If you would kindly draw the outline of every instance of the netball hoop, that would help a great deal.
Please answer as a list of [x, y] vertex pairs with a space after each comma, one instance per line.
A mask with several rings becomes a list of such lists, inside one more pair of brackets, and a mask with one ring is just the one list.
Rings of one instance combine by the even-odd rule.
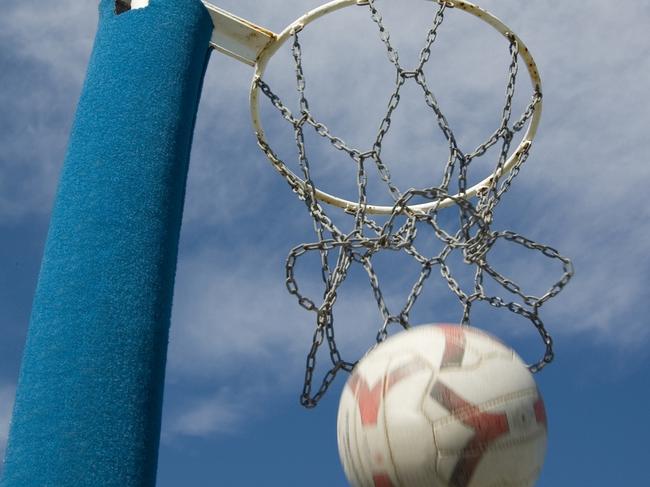
[[[386, 339], [390, 325], [410, 328], [409, 314], [435, 267], [462, 306], [461, 324], [469, 325], [472, 304], [481, 301], [523, 317], [533, 324], [545, 346], [544, 357], [529, 367], [534, 373], [553, 360], [552, 340], [539, 316], [541, 306], [561, 291], [573, 275], [572, 263], [551, 247], [537, 243], [513, 232], [491, 230], [494, 211], [527, 159], [540, 122], [542, 107], [541, 79], [534, 59], [523, 41], [497, 17], [466, 0], [434, 0], [431, 23], [415, 66], [403, 66], [375, 0], [334, 0], [304, 15], [277, 34], [206, 3], [215, 25], [212, 44], [218, 50], [254, 67], [250, 96], [250, 111], [259, 146], [271, 163], [305, 204], [313, 220], [318, 241], [294, 247], [286, 261], [286, 284], [301, 306], [316, 315], [316, 329], [308, 357], [301, 403], [308, 407], [315, 406], [340, 370], [351, 371], [356, 362], [342, 360], [334, 339], [333, 312], [338, 290], [352, 265], [359, 264], [367, 274], [383, 323], [377, 335], [377, 343]], [[378, 30], [378, 37], [394, 70], [395, 86], [376, 136], [366, 147], [354, 147], [332, 131], [312, 113], [306, 90], [307, 77], [303, 68], [302, 32], [320, 18], [348, 7], [363, 8]], [[487, 139], [469, 151], [461, 147], [429, 84], [425, 71], [446, 12], [451, 9], [461, 10], [487, 24], [506, 40], [510, 61], [500, 123]], [[448, 155], [440, 182], [428, 181], [421, 187], [402, 190], [392, 180], [389, 165], [382, 151], [382, 144], [390, 129], [392, 117], [400, 102], [403, 85], [414, 82], [422, 92], [424, 101], [447, 144]], [[559, 262], [562, 268], [562, 277], [539, 296], [532, 296], [489, 264], [488, 255], [495, 243], [500, 240], [515, 244]], [[305, 135], [309, 130], [331, 143], [331, 148], [349, 158], [355, 168], [358, 198], [355, 202], [323, 191], [315, 184]], [[383, 296], [372, 261], [374, 256], [385, 250], [405, 252], [419, 264], [420, 272], [404, 305], [398, 312], [391, 312]], [[266, 100], [292, 128], [298, 154], [295, 163], [300, 171], [293, 171], [273, 148], [262, 123], [261, 105]], [[299, 110], [294, 114], [264, 78], [270, 61], [286, 45], [294, 59], [294, 72]], [[295, 277], [295, 268], [300, 257], [314, 250], [321, 256], [323, 288], [321, 300], [302, 295]], [[513, 118], [513, 101], [519, 68], [522, 60], [530, 83], [530, 100], [518, 118]], [[472, 291], [463, 290], [446, 261], [454, 251], [462, 253], [464, 263], [475, 271]], [[327, 340], [332, 366], [316, 393], [312, 395], [312, 382], [319, 348]], [[368, 173], [374, 169], [393, 204], [383, 205], [369, 201], [367, 193]], [[476, 159], [488, 159], [492, 147], [498, 152], [488, 176], [470, 185], [468, 176]], [[340, 208], [353, 217], [353, 231], [340, 229], [321, 203]], [[443, 251], [429, 256], [419, 245], [418, 234], [429, 230], [443, 245]], [[451, 233], [438, 223], [439, 211], [446, 208], [458, 211], [460, 227]], [[483, 282], [489, 278], [503, 288], [511, 299], [489, 294]]]
[[[253, 126], [262, 146], [273, 147], [266, 137], [260, 114], [260, 102], [262, 90], [259, 80], [263, 79], [264, 74], [270, 60], [295, 34], [322, 17], [347, 7], [369, 5], [368, 0], [335, 0], [303, 15], [278, 34], [249, 22], [214, 6], [206, 3], [215, 25], [212, 43], [216, 49], [256, 68], [250, 94], [250, 108]], [[467, 189], [463, 196], [470, 198], [487, 189], [495, 181], [507, 174], [520, 164], [522, 159], [526, 156], [535, 137], [542, 113], [542, 98], [541, 81], [536, 64], [529, 50], [520, 38], [500, 20], [485, 10], [469, 2], [462, 0], [447, 1], [433, 0], [449, 8], [458, 8], [470, 14], [491, 26], [508, 40], [517, 43], [518, 53], [524, 61], [535, 94], [535, 106], [522, 139], [504, 164], [490, 176]], [[271, 153], [266, 154], [277, 171], [291, 180], [299, 192], [305, 192], [305, 181], [296, 175], [280, 160]], [[356, 211], [358, 203], [341, 198], [315, 188], [316, 198], [326, 203], [351, 211]], [[444, 208], [455, 204], [451, 198], [445, 198], [441, 200], [419, 205], [412, 205], [411, 210], [422, 212], [435, 208]], [[393, 206], [384, 206], [366, 203], [366, 213], [390, 215], [393, 210]]]

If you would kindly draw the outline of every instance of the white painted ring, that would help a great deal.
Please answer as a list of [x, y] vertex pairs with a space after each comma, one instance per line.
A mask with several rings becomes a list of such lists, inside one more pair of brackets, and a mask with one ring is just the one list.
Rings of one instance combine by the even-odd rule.
[[[296, 29], [300, 30], [321, 17], [347, 7], [368, 4], [362, 0], [334, 0], [307, 13], [292, 23], [273, 41], [268, 44], [258, 57], [250, 93], [250, 109], [255, 132], [261, 141], [270, 146], [266, 139], [260, 116], [260, 89], [257, 81], [262, 78], [270, 59], [292, 36]], [[448, 7], [459, 8], [487, 23], [508, 39], [513, 35], [518, 43], [519, 54], [524, 61], [534, 90], [541, 94], [541, 81], [535, 61], [523, 41], [499, 19], [485, 10], [465, 0], [432, 0], [438, 3], [446, 3]], [[520, 157], [527, 153], [536, 134], [542, 111], [542, 102], [541, 97], [530, 119], [524, 136], [515, 150], [505, 163], [499, 177], [508, 173], [515, 167]], [[340, 198], [320, 190], [316, 188], [316, 197], [321, 201], [353, 212], [359, 207], [358, 203]], [[425, 212], [435, 208], [445, 208], [455, 204], [452, 197], [408, 207], [415, 212]], [[490, 186], [494, 173], [467, 190], [465, 198], [475, 197], [482, 189]], [[367, 214], [381, 214], [388, 215], [392, 213], [394, 207], [366, 204]], [[304, 185], [304, 181], [288, 169], [281, 160], [271, 160], [276, 169], [285, 171], [295, 180]], [[455, 198], [461, 197], [455, 194]]]

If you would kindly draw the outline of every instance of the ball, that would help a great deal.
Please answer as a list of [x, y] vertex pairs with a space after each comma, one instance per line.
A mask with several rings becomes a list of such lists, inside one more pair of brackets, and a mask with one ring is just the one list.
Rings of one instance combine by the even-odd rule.
[[357, 364], [344, 389], [340, 401], [337, 424], [339, 454], [349, 483], [354, 487], [528, 487], [534, 484], [541, 470], [546, 450], [547, 420], [543, 401], [532, 375], [517, 354], [492, 336], [475, 328], [446, 325], [423, 325], [392, 336], [372, 350]]

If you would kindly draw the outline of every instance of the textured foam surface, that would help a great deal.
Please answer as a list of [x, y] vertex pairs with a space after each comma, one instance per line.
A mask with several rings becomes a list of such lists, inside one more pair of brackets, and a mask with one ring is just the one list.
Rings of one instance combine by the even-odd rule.
[[151, 0], [149, 7], [115, 15], [115, 0], [101, 0], [98, 32], [78, 109], [54, 207], [24, 355], [1, 487], [154, 486], [161, 417], [164, 373], [175, 268], [188, 162], [195, 117], [207, 60], [212, 22], [199, 0]]

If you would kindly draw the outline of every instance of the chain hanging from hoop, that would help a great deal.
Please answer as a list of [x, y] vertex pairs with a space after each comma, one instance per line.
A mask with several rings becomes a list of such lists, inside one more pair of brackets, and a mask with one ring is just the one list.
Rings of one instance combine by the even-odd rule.
[[[572, 263], [556, 250], [510, 231], [495, 231], [491, 229], [494, 211], [528, 157], [530, 144], [520, 153], [515, 165], [507, 174], [503, 169], [509, 155], [513, 138], [532, 117], [542, 97], [537, 89], [520, 118], [511, 123], [513, 101], [518, 70], [518, 44], [514, 35], [509, 36], [510, 65], [500, 125], [487, 140], [470, 152], [462, 150], [427, 81], [424, 70], [448, 7], [443, 1], [436, 12], [415, 69], [404, 70], [374, 0], [366, 3], [396, 73], [396, 85], [371, 149], [364, 151], [353, 147], [335, 135], [312, 115], [307, 97], [299, 29], [294, 30], [291, 51], [294, 59], [300, 113], [296, 116], [260, 77], [256, 80], [257, 86], [293, 128], [298, 152], [298, 163], [302, 177], [295, 176], [258, 133], [258, 145], [305, 204], [313, 220], [317, 242], [300, 244], [291, 250], [286, 263], [286, 287], [296, 297], [300, 306], [316, 315], [316, 326], [307, 359], [301, 403], [305, 407], [316, 407], [340, 370], [351, 371], [357, 362], [343, 360], [336, 344], [333, 313], [338, 291], [352, 265], [360, 265], [366, 272], [383, 322], [376, 336], [377, 344], [387, 338], [391, 324], [406, 329], [410, 327], [409, 315], [434, 269], [438, 268], [441, 275], [462, 306], [462, 325], [469, 325], [472, 305], [480, 300], [496, 308], [504, 308], [530, 321], [541, 337], [545, 350], [542, 358], [528, 368], [536, 373], [553, 360], [553, 341], [539, 315], [540, 308], [566, 286], [573, 274]], [[382, 143], [390, 128], [392, 117], [400, 102], [402, 88], [407, 81], [413, 81], [422, 89], [425, 100], [448, 144], [449, 154], [439, 186], [399, 191], [382, 156]], [[313, 130], [354, 161], [357, 171], [358, 205], [346, 210], [354, 219], [354, 231], [346, 233], [337, 227], [318, 200], [305, 145], [305, 130]], [[541, 296], [527, 295], [522, 288], [500, 273], [488, 263], [488, 253], [499, 239], [511, 242], [560, 262], [563, 270], [562, 277]], [[403, 306], [398, 313], [391, 313], [384, 298], [373, 264], [373, 257], [385, 250], [403, 251], [420, 265], [419, 274]], [[311, 251], [319, 252], [324, 292], [320, 304], [301, 293], [295, 275], [296, 263], [300, 257]], [[498, 146], [498, 157], [491, 182], [478, 193], [475, 202], [461, 196], [466, 193], [468, 169], [473, 160], [485, 155], [492, 146]], [[367, 188], [369, 166], [376, 170], [394, 201], [392, 212], [382, 225], [368, 213]], [[460, 217], [460, 229], [454, 234], [447, 233], [439, 223], [437, 205], [426, 211], [416, 211], [408, 205], [413, 199], [432, 201], [451, 200]], [[461, 251], [466, 264], [474, 267], [473, 293], [466, 293], [452, 274], [447, 259], [455, 249]], [[442, 251], [434, 256], [426, 256], [417, 249], [415, 243], [419, 224], [430, 228], [443, 245]], [[315, 393], [313, 387], [318, 350], [326, 341], [332, 365]], [[516, 298], [512, 300], [486, 294], [484, 279], [486, 274]], [[398, 226], [398, 217], [406, 222]]]

